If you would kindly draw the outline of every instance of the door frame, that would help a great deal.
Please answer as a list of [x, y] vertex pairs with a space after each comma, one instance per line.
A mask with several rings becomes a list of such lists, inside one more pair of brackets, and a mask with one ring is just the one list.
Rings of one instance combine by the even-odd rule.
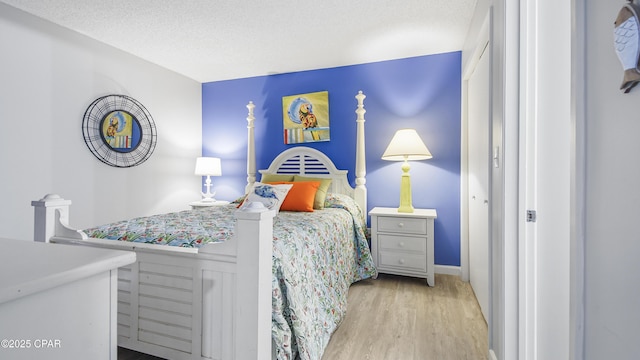
[[[584, 2], [574, 0], [559, 7], [551, 0], [534, 2], [521, 1], [519, 29], [507, 27], [507, 32], [520, 30], [520, 111], [518, 192], [518, 210], [518, 318], [517, 359], [532, 360], [567, 354], [570, 360], [584, 359], [584, 273], [586, 185], [585, 110], [585, 35], [586, 22]], [[569, 158], [567, 171], [553, 172], [553, 162], [547, 160], [554, 158]], [[566, 204], [552, 195], [563, 184], [568, 184], [569, 195]], [[526, 222], [527, 209], [539, 210], [539, 223]], [[565, 62], [556, 61], [559, 55], [558, 49], [570, 49], [570, 59]], [[567, 120], [567, 127], [557, 126], [551, 123]], [[547, 23], [558, 24], [552, 33], [548, 30]], [[569, 207], [568, 212], [557, 212], [555, 207]], [[569, 234], [567, 239], [556, 234]], [[543, 263], [541, 259], [554, 259]], [[557, 289], [569, 289], [566, 293]], [[558, 98], [569, 100], [562, 103]]]
[[[492, 69], [500, 69], [492, 74], [493, 126], [497, 127], [493, 145], [500, 146], [497, 153], [504, 172], [491, 181], [503, 182], [492, 195], [490, 205], [497, 206], [491, 215], [490, 243], [493, 247], [490, 269], [492, 273], [490, 298], [493, 315], [489, 318], [489, 359], [533, 359], [553, 356], [549, 348], [541, 347], [534, 335], [545, 337], [544, 341], [559, 335], [568, 341], [562, 347], [563, 352], [568, 349], [571, 360], [584, 358], [584, 291], [585, 211], [586, 206], [585, 183], [586, 166], [585, 133], [586, 124], [584, 84], [585, 56], [586, 3], [575, 0], [563, 5], [561, 12], [547, 0], [543, 1], [543, 7], [528, 7], [525, 1], [485, 1], [478, 2], [494, 18], [489, 29], [491, 39]], [[554, 86], [538, 89], [522, 75], [527, 66], [533, 66], [528, 70], [545, 71], [536, 66], [537, 56], [552, 57], [558, 54], [521, 52], [520, 45], [528, 39], [521, 36], [521, 30], [532, 31], [535, 36], [571, 49], [571, 60], [565, 69], [570, 76], [570, 130], [561, 140], [570, 142], [569, 152], [571, 157], [569, 174], [570, 190], [569, 240], [570, 252], [564, 262], [570, 265], [562, 268], [562, 284], [557, 283], [557, 279], [540, 279], [538, 283], [526, 281], [531, 276], [535, 276], [535, 269], [522, 260], [530, 261], [525, 251], [528, 239], [521, 230], [526, 225], [526, 205], [520, 202], [527, 199], [525, 184], [519, 176], [526, 161], [522, 161], [520, 140], [522, 127], [527, 127], [526, 120], [520, 118], [525, 105], [518, 103], [526, 98], [520, 92], [559, 91]], [[536, 304], [526, 299], [540, 289], [546, 291], [558, 285], [569, 285], [569, 304], [567, 312], [561, 314], [557, 320], [569, 323], [569, 335], [554, 330], [540, 333], [536, 327], [537, 317], [550, 315], [532, 313], [526, 307]], [[466, 159], [466, 84], [463, 77], [462, 128], [461, 193], [461, 273], [463, 278], [468, 280], [468, 219]], [[565, 36], [567, 27], [563, 27], [559, 37], [550, 36], [547, 28], [527, 28], [534, 15], [548, 23], [570, 24], [570, 37]], [[522, 299], [530, 302], [523, 306]], [[465, 67], [463, 75], [470, 70]]]
[[586, 237], [586, 163], [586, 86], [585, 82], [586, 76], [586, 5], [584, 1], [571, 0], [571, 53], [571, 129], [572, 133], [571, 156], [571, 211], [570, 218], [571, 222], [570, 233], [570, 312], [569, 316], [570, 326], [570, 360], [585, 359], [584, 349], [585, 335], [584, 331], [585, 317], [585, 259]]

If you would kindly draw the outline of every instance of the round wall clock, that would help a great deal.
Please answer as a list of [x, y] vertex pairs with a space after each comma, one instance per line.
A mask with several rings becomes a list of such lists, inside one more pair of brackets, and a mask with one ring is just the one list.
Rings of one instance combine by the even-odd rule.
[[128, 96], [122, 95], [108, 95], [99, 98], [92, 102], [85, 112], [83, 119], [83, 134], [85, 142], [90, 150], [98, 159], [106, 164], [116, 167], [130, 167], [138, 165], [147, 160], [154, 151], [157, 137], [155, 125], [150, 114], [144, 106], [136, 100]]

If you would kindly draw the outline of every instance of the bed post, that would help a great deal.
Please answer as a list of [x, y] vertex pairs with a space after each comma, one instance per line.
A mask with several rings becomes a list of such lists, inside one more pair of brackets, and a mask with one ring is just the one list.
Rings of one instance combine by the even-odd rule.
[[365, 120], [364, 115], [366, 111], [364, 108], [363, 102], [366, 97], [361, 90], [355, 97], [358, 101], [358, 105], [356, 111], [357, 116], [356, 123], [357, 127], [356, 152], [355, 184], [354, 197], [355, 201], [361, 206], [363, 212], [366, 214], [368, 210], [367, 207], [367, 199], [366, 178], [365, 179], [366, 171], [365, 142], [364, 124]]
[[248, 193], [250, 189], [256, 180], [256, 171], [255, 148], [254, 125], [255, 116], [254, 118], [254, 110], [255, 106], [251, 100], [247, 106], [248, 111], [248, 115], [246, 119], [248, 123], [247, 127], [248, 131], [247, 158], [247, 184], [245, 189], [245, 193]]
[[34, 208], [34, 241], [41, 242], [49, 242], [52, 237], [59, 236], [65, 236], [73, 238], [82, 239], [87, 237], [80, 231], [68, 228], [68, 219], [70, 200], [66, 200], [55, 194], [47, 194], [42, 199], [30, 202]]
[[272, 265], [273, 219], [276, 211], [246, 212], [241, 210], [236, 212], [237, 223], [236, 228], [237, 257], [236, 272], [236, 292], [235, 359], [266, 359], [271, 357], [272, 345], [271, 331], [272, 313]]

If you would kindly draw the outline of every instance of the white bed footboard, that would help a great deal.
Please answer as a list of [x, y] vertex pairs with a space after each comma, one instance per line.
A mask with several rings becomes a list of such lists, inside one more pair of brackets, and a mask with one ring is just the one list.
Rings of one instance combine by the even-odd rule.
[[35, 240], [39, 241], [134, 250], [137, 255], [136, 263], [120, 269], [118, 276], [118, 345], [138, 351], [173, 360], [194, 359], [258, 359], [271, 358], [271, 299], [273, 219], [275, 213], [271, 211], [253, 213], [237, 211], [235, 237], [223, 243], [210, 243], [198, 249], [192, 249], [89, 238], [83, 233], [67, 226], [70, 201], [55, 195], [47, 195], [43, 199], [31, 202], [35, 209]]

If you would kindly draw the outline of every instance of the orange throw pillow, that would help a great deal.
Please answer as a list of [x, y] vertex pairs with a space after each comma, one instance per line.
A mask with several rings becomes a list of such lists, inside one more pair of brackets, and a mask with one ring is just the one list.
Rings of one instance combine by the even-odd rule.
[[293, 186], [289, 191], [282, 204], [280, 210], [283, 211], [312, 212], [314, 211], [313, 207], [316, 194], [321, 183], [318, 181], [309, 181], [307, 182], [268, 182], [271, 184], [292, 184]]

